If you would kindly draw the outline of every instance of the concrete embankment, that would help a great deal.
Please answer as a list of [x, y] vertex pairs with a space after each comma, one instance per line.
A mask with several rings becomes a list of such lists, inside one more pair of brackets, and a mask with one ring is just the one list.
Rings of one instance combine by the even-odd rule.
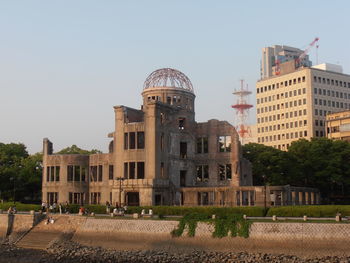
[[38, 214], [34, 215], [28, 214], [0, 214], [0, 244], [7, 239], [11, 243], [15, 242], [29, 231], [34, 226], [42, 219], [42, 216]]
[[194, 250], [229, 251], [251, 251], [265, 253], [283, 253], [299, 255], [304, 255], [310, 253], [310, 255], [349, 255], [350, 242], [348, 238], [350, 229], [350, 224], [288, 223], [253, 223], [250, 232], [250, 237], [246, 239], [239, 237], [212, 238], [211, 235], [214, 230], [214, 226], [209, 224], [199, 223], [196, 230], [196, 236], [193, 238], [185, 237], [175, 238], [171, 237], [170, 232], [179, 225], [177, 221], [141, 220], [107, 219], [100, 219], [88, 218], [85, 222], [79, 226], [73, 237], [73, 241], [90, 246], [99, 246], [119, 250], [163, 250], [186, 253]]
[[8, 215], [2, 214], [0, 214], [0, 245], [6, 237], [8, 229]]
[[[279, 253], [305, 256], [306, 255], [350, 255], [349, 249], [350, 245], [350, 224], [310, 223], [288, 223], [276, 222], [252, 223], [250, 231], [250, 237], [246, 239], [239, 237], [212, 238], [211, 234], [215, 230], [213, 225], [205, 223], [198, 223], [195, 238], [186, 237], [186, 232], [183, 237], [173, 238], [170, 233], [178, 226], [178, 221], [168, 221], [141, 219], [137, 220], [131, 219], [117, 219], [107, 218], [103, 219], [70, 215], [55, 215], [56, 220], [54, 224], [45, 225], [44, 221], [32, 228], [39, 220], [38, 215], [14, 215], [0, 214], [0, 241], [7, 237], [10, 241], [14, 242], [28, 232], [17, 245], [24, 247], [34, 247], [33, 241], [39, 240], [43, 241], [36, 247], [44, 249], [48, 244], [64, 235], [71, 237], [74, 242], [89, 246], [98, 246], [122, 251], [144, 250], [171, 251], [177, 253], [187, 253], [195, 250], [200, 251], [238, 252], [245, 251], [267, 253]], [[44, 237], [49, 237], [47, 241]]]

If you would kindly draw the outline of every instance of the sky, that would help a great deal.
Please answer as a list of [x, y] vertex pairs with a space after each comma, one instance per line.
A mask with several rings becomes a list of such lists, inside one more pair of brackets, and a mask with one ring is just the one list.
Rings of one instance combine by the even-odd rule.
[[[289, 1], [179, 0], [175, 1], [161, 0], [119, 0], [80, 0], [40, 1], [0, 0], [0, 143], [24, 143], [30, 153], [42, 152], [42, 140], [47, 137], [54, 143], [54, 152], [74, 144], [85, 149], [98, 149], [106, 152], [109, 140], [106, 135], [114, 129], [114, 105], [124, 105], [139, 109], [142, 102], [141, 94], [144, 80], [156, 69], [167, 67], [178, 69], [190, 78], [196, 95], [196, 120], [202, 122], [211, 119], [226, 120], [235, 125], [236, 114], [230, 106], [237, 101], [231, 93], [240, 87], [240, 79], [244, 79], [252, 93], [248, 101], [255, 106], [255, 85], [260, 76], [261, 48], [281, 43], [305, 50], [315, 37], [320, 37], [318, 53], [319, 63], [328, 62], [342, 65], [345, 73], [350, 74], [350, 46], [349, 21], [350, 2], [346, 0]], [[251, 109], [248, 123], [255, 124], [255, 109]], [[313, 48], [308, 55], [315, 62], [316, 53]]]

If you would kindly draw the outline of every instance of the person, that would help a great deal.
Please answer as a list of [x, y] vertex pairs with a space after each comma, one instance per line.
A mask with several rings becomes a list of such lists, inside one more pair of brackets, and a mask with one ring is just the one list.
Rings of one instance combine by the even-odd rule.
[[55, 201], [52, 206], [54, 214], [55, 212], [56, 214], [56, 211], [57, 205]]
[[12, 209], [13, 213], [14, 214], [18, 213], [17, 212], [16, 206], [15, 205]]
[[61, 202], [58, 206], [59, 210], [59, 213], [62, 214], [62, 206]]
[[85, 214], [85, 210], [83, 206], [81, 206], [79, 210], [79, 215], [84, 215]]
[[41, 209], [42, 212], [44, 213], [46, 210], [46, 203], [44, 202], [42, 202]]
[[113, 214], [116, 215], [118, 214], [118, 210], [116, 206], [113, 210]]
[[10, 206], [7, 212], [9, 213], [7, 214], [12, 214], [13, 212], [12, 206]]
[[109, 214], [110, 212], [110, 204], [107, 200], [106, 202], [106, 213]]

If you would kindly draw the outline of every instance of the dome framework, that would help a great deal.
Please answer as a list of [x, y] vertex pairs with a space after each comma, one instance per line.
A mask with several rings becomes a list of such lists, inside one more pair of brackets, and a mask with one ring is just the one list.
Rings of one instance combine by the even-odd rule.
[[193, 87], [191, 82], [189, 78], [183, 73], [175, 69], [169, 68], [163, 68], [155, 71], [150, 74], [147, 78], [144, 83], [144, 90], [149, 88], [164, 87], [171, 87], [180, 88], [189, 91], [193, 93]]

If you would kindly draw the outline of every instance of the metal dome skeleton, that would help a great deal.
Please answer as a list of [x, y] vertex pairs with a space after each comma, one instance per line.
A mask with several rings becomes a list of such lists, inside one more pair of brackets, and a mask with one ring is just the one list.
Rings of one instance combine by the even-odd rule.
[[186, 75], [179, 71], [175, 69], [169, 68], [164, 68], [156, 70], [149, 75], [144, 83], [144, 90], [149, 88], [164, 87], [171, 87], [180, 88], [188, 91], [193, 93], [193, 88], [192, 84], [190, 80]]

